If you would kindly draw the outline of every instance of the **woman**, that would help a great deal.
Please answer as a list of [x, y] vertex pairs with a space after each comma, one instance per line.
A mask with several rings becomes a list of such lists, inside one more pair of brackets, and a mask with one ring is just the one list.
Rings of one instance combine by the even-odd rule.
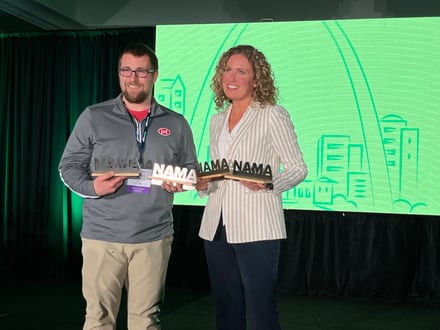
[[200, 196], [208, 196], [199, 234], [204, 242], [212, 292], [216, 308], [216, 317], [217, 329], [243, 330], [247, 328], [253, 330], [271, 330], [280, 329], [276, 304], [276, 289], [280, 248], [280, 240], [286, 238], [286, 233], [281, 194], [303, 181], [307, 174], [307, 169], [302, 156], [292, 122], [287, 111], [276, 103], [277, 94], [270, 65], [262, 52], [249, 45], [239, 45], [228, 50], [220, 58], [211, 87], [214, 91], [216, 107], [220, 111], [210, 119], [210, 156], [212, 160], [225, 159], [230, 162], [239, 161], [267, 165], [271, 168], [273, 179], [269, 189], [266, 184], [244, 181], [228, 180], [218, 181], [198, 180], [197, 187]]

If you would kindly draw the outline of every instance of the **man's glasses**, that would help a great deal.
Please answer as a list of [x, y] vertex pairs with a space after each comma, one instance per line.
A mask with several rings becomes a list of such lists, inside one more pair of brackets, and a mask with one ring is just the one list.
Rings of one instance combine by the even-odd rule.
[[133, 70], [129, 68], [120, 68], [119, 70], [119, 74], [123, 77], [130, 77], [134, 71], [136, 77], [141, 78], [146, 78], [150, 73], [154, 73], [156, 71], [153, 69], [139, 69]]

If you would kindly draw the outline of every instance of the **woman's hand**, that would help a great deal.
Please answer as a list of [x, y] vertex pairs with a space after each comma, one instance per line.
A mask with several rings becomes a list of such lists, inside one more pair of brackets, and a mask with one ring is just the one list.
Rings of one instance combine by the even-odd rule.
[[207, 190], [208, 186], [209, 179], [197, 178], [196, 190], [199, 191], [203, 191]]
[[259, 183], [247, 181], [240, 180], [240, 183], [249, 189], [253, 191], [266, 190], [266, 185], [263, 183]]

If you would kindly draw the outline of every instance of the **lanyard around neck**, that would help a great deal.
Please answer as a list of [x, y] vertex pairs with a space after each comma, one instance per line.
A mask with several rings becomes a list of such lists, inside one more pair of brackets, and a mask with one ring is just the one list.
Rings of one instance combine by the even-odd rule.
[[146, 118], [140, 122], [138, 122], [130, 113], [130, 117], [136, 129], [135, 134], [137, 144], [139, 152], [139, 162], [142, 166], [142, 156], [145, 149], [145, 144], [147, 136], [148, 128], [150, 119], [151, 111], [149, 111]]

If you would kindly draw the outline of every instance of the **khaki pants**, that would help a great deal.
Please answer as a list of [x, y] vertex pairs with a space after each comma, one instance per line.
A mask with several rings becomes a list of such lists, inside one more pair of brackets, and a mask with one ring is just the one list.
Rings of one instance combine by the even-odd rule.
[[86, 318], [83, 330], [89, 330], [94, 329], [111, 330], [115, 329], [117, 316], [119, 310], [123, 285], [127, 290], [127, 312], [128, 316], [127, 325], [129, 330], [161, 329], [159, 317], [159, 307], [163, 301], [166, 272], [171, 251], [172, 235], [161, 240], [147, 243], [135, 244], [122, 244], [86, 239], [82, 238], [82, 248], [83, 264], [82, 271], [83, 295], [86, 301]]

